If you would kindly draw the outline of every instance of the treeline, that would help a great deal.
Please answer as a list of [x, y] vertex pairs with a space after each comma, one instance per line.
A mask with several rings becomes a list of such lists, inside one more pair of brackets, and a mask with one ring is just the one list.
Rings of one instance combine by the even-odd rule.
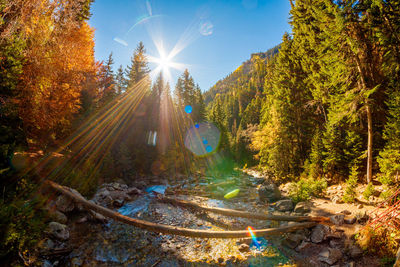
[[284, 35], [278, 54], [264, 59], [252, 57], [251, 73], [246, 74], [237, 69], [234, 73], [236, 80], [229, 83], [229, 90], [216, 95], [208, 107], [208, 116], [224, 130], [226, 141], [225, 148], [238, 158], [260, 166], [279, 178], [298, 177], [302, 175], [313, 177], [322, 177], [338, 181], [346, 179], [349, 175], [369, 183], [376, 177], [384, 184], [388, 185], [394, 182], [400, 169], [400, 39], [400, 1], [317, 1], [299, 0], [291, 2], [291, 19], [292, 33]]
[[[183, 143], [184, 133], [191, 122], [205, 120], [205, 107], [201, 91], [187, 70], [179, 77], [175, 90], [175, 95], [171, 96], [170, 87], [161, 74], [152, 83], [143, 44], [139, 43], [132, 56], [131, 63], [125, 69], [122, 65], [115, 71], [112, 54], [103, 62], [96, 61], [94, 57], [94, 30], [86, 23], [90, 16], [90, 7], [92, 0], [80, 1], [69, 0], [61, 1], [21, 1], [1, 1], [0, 78], [1, 139], [0, 156], [0, 170], [13, 169], [12, 159], [15, 151], [57, 151], [61, 146], [71, 157], [65, 172], [72, 172], [73, 180], [81, 180], [87, 169], [93, 170], [85, 176], [94, 176], [114, 178], [126, 178], [151, 171], [155, 161], [160, 170], [155, 172], [165, 171], [170, 167], [179, 171], [186, 168], [185, 164], [189, 164]], [[193, 113], [189, 115], [183, 112], [185, 105], [192, 105]]]

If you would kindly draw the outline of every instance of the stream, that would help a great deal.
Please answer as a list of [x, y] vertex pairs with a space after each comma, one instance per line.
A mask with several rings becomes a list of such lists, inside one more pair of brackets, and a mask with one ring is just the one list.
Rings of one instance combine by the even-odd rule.
[[[70, 266], [188, 266], [213, 266], [217, 265], [234, 266], [281, 266], [293, 263], [274, 244], [283, 237], [276, 237], [273, 241], [258, 237], [256, 242], [250, 238], [242, 239], [206, 239], [167, 235], [150, 232], [114, 221], [109, 219], [106, 224], [75, 224], [72, 238], [74, 245], [74, 249], [69, 257]], [[256, 189], [259, 178], [241, 173], [234, 173], [226, 178], [217, 180], [211, 177], [204, 177], [200, 179], [189, 178], [185, 185], [178, 185], [170, 181], [163, 184], [156, 184], [148, 185], [143, 195], [138, 195], [133, 201], [126, 203], [116, 210], [123, 215], [162, 224], [195, 229], [218, 230], [242, 230], [250, 226], [254, 228], [266, 228], [279, 226], [279, 222], [264, 221], [241, 218], [234, 218], [216, 214], [196, 212], [157, 201], [153, 192], [164, 194], [185, 200], [192, 201], [207, 206], [261, 212], [269, 208], [258, 201]], [[223, 195], [235, 189], [240, 189], [239, 195], [231, 199], [224, 199]]]

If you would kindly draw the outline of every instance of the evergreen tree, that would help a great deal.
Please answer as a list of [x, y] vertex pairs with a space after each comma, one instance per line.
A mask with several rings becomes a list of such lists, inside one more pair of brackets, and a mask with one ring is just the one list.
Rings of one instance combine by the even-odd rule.
[[108, 103], [109, 102], [115, 98], [117, 94], [116, 88], [116, 84], [112, 67], [114, 63], [114, 61], [112, 57], [112, 53], [111, 52], [104, 66], [102, 66], [100, 76], [101, 77], [100, 82], [100, 86], [102, 93], [101, 101], [104, 103]]
[[[126, 86], [127, 90], [132, 90], [136, 86], [143, 86], [145, 91], [149, 90], [148, 86], [149, 84], [149, 79], [148, 75], [150, 71], [149, 71], [147, 58], [145, 53], [146, 53], [143, 43], [140, 42], [135, 50], [131, 59], [131, 65], [128, 66], [125, 72], [126, 76]], [[140, 90], [137, 87], [136, 90]]]
[[120, 95], [124, 92], [125, 92], [126, 88], [126, 81], [125, 76], [122, 65], [120, 65], [118, 69], [116, 74], [115, 75], [115, 82], [116, 92], [119, 96]]

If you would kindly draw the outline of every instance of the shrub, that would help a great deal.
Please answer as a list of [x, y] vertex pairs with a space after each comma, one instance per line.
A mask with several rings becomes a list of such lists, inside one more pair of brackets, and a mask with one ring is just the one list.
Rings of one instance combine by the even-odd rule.
[[349, 177], [346, 181], [346, 188], [342, 200], [347, 203], [352, 202], [354, 201], [356, 193], [355, 194], [355, 190], [354, 190], [357, 184], [358, 178], [358, 168], [357, 166], [353, 166], [351, 169], [351, 173]]
[[[36, 245], [41, 238], [45, 227], [46, 214], [42, 207], [45, 200], [37, 192], [38, 188], [31, 177], [16, 177], [14, 172], [11, 176], [6, 179], [10, 182], [3, 188], [7, 188], [4, 198], [0, 200], [0, 262], [4, 262], [6, 266], [20, 266], [21, 256], [17, 256], [20, 254], [24, 257], [34, 261], [36, 257]], [[17, 183], [11, 182], [14, 177], [19, 179]]]
[[398, 230], [390, 229], [384, 226], [374, 229], [369, 227], [364, 229], [356, 236], [356, 240], [360, 247], [365, 250], [372, 254], [377, 255], [381, 257], [385, 257], [394, 258], [396, 254], [398, 246], [397, 239], [400, 238], [400, 231]]
[[322, 179], [318, 179], [308, 178], [309, 179], [302, 178], [296, 183], [292, 183], [290, 187], [289, 188], [289, 195], [292, 200], [296, 203], [310, 199], [313, 196], [320, 196], [327, 187], [327, 183], [326, 180]]
[[363, 193], [363, 195], [364, 199], [369, 200], [369, 198], [373, 195], [375, 191], [373, 186], [372, 183], [369, 183]]

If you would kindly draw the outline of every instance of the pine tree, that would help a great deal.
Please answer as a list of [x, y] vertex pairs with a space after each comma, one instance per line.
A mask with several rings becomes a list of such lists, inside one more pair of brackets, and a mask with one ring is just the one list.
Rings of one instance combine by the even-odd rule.
[[100, 86], [102, 93], [101, 101], [104, 103], [107, 103], [111, 101], [116, 97], [117, 93], [116, 88], [116, 84], [112, 67], [114, 63], [114, 61], [112, 57], [112, 53], [111, 52], [104, 66], [102, 66], [101, 71], [100, 78], [101, 76], [100, 82]]
[[116, 74], [115, 75], [115, 82], [116, 92], [119, 96], [120, 95], [124, 92], [125, 92], [126, 88], [126, 81], [125, 76], [122, 65], [119, 67]]
[[[150, 71], [148, 67], [148, 63], [144, 46], [142, 42], [140, 42], [135, 50], [131, 59], [131, 65], [127, 67], [125, 72], [126, 76], [126, 86], [127, 90], [132, 90], [134, 87], [139, 85], [145, 88], [144, 90], [148, 92], [149, 79], [148, 75]], [[139, 90], [138, 88], [135, 90]]]

